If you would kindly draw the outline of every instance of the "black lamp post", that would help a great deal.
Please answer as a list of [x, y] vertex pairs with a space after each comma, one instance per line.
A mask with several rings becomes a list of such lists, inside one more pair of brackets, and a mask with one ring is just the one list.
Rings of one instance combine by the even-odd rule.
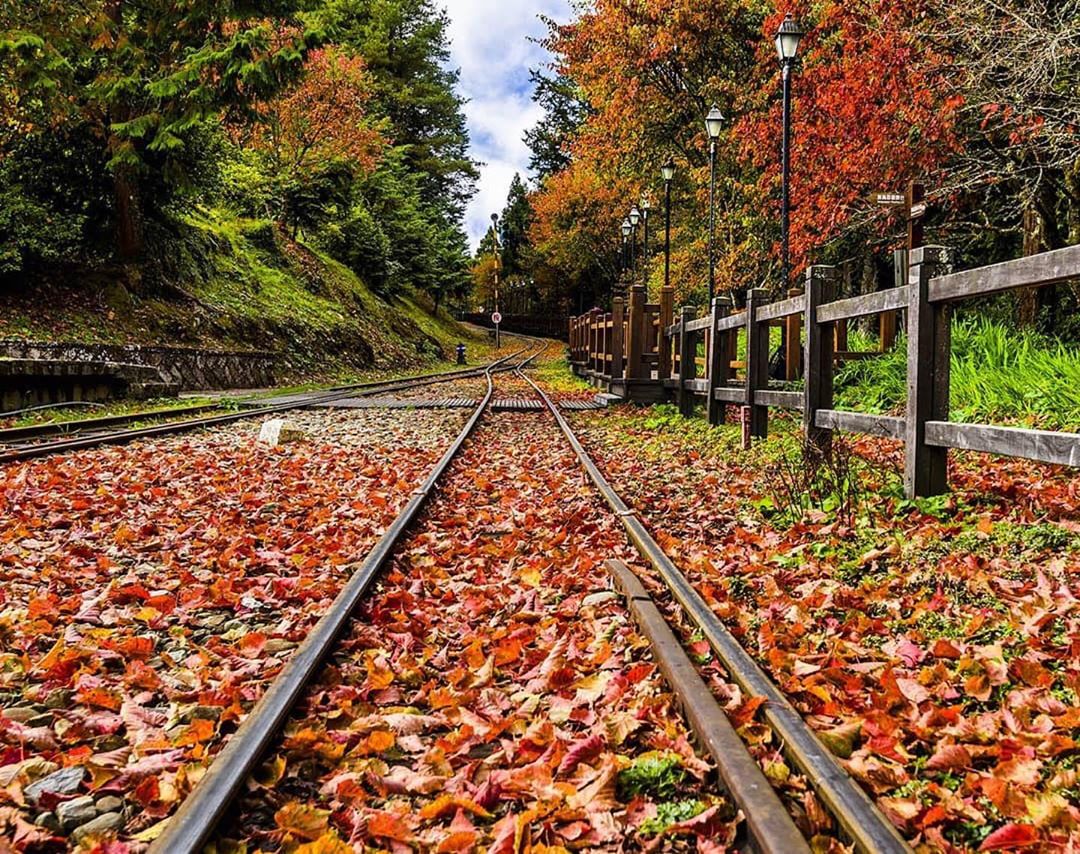
[[634, 205], [629, 212], [628, 219], [632, 228], [630, 240], [631, 250], [631, 273], [630, 280], [631, 284], [635, 281], [637, 272], [636, 259], [636, 231], [642, 219], [642, 214], [638, 207]]
[[640, 206], [644, 227], [644, 234], [642, 275], [644, 286], [648, 286], [650, 254], [650, 244], [649, 240], [650, 232], [650, 215], [652, 207], [651, 201], [645, 193], [643, 193], [640, 202]]
[[622, 230], [624, 249], [628, 249], [628, 256], [626, 269], [630, 270], [631, 276], [633, 275], [633, 226], [628, 218], [624, 220], [621, 228]]
[[676, 166], [673, 160], [669, 159], [660, 170], [665, 184], [665, 265], [664, 288], [670, 288], [671, 259], [671, 210], [672, 184], [676, 171]]
[[717, 143], [722, 130], [724, 117], [718, 108], [714, 106], [706, 117], [706, 127], [710, 141], [710, 175], [709, 212], [709, 303], [710, 307], [715, 294], [715, 269], [716, 265], [715, 250], [715, 235], [716, 221], [715, 204]]
[[782, 193], [782, 290], [789, 286], [791, 274], [790, 249], [790, 183], [791, 161], [792, 83], [791, 74], [797, 58], [800, 42], [805, 33], [789, 12], [779, 27], [775, 42], [782, 69], [783, 91]]
[[[500, 258], [500, 249], [498, 233], [498, 214], [491, 214], [492, 227], [494, 268], [494, 302], [496, 315], [500, 312], [499, 272]], [[501, 345], [501, 337], [500, 326], [496, 323], [495, 334], [496, 350], [500, 349]]]

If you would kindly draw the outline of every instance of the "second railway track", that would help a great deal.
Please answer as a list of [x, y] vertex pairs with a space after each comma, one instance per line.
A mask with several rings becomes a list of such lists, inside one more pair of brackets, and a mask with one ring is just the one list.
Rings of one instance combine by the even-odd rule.
[[[328, 404], [340, 400], [425, 387], [475, 377], [483, 377], [489, 371], [503, 371], [513, 369], [522, 349], [482, 367], [342, 386], [329, 389], [269, 399], [265, 406], [224, 412], [216, 405], [152, 411], [36, 426], [0, 429], [0, 464], [32, 459], [112, 444], [122, 444], [142, 439], [172, 435], [292, 411], [319, 404]], [[161, 423], [130, 427], [146, 421], [163, 421]], [[182, 415], [197, 415], [201, 417], [175, 420]]]
[[[449, 468], [491, 407], [494, 397], [493, 365], [486, 370], [487, 392], [456, 439], [388, 531], [353, 576], [328, 611], [213, 762], [202, 781], [175, 814], [151, 848], [152, 854], [194, 854], [203, 848], [244, 787], [353, 618], [354, 613], [421, 514]], [[842, 836], [861, 852], [910, 852], [909, 846], [868, 797], [832, 757], [780, 691], [730, 635], [599, 472], [550, 398], [531, 380], [519, 373], [520, 380], [534, 390], [541, 409], [551, 414], [585, 470], [623, 526], [632, 545], [664, 581], [685, 615], [699, 628], [734, 681], [748, 696], [765, 698], [764, 720], [782, 743], [791, 761], [806, 778], [835, 819]], [[622, 561], [608, 561], [608, 570], [652, 648], [653, 656], [679, 700], [697, 740], [715, 762], [721, 786], [746, 817], [744, 845], [754, 850], [790, 854], [811, 848], [663, 616], [635, 574]], [[539, 350], [516, 367], [522, 367], [540, 354]], [[536, 407], [512, 407], [526, 412]]]

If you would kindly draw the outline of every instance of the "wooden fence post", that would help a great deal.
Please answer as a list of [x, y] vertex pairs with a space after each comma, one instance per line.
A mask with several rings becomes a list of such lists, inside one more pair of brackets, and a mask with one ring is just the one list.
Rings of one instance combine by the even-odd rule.
[[671, 378], [673, 374], [673, 365], [671, 341], [666, 331], [674, 322], [674, 289], [670, 287], [663, 287], [660, 296], [658, 352], [658, 379], [662, 381]]
[[678, 405], [681, 414], [686, 417], [693, 415], [694, 397], [685, 387], [685, 383], [696, 376], [696, 336], [686, 330], [687, 324], [693, 321], [695, 312], [693, 307], [684, 306], [680, 311], [679, 334]]
[[598, 376], [602, 376], [605, 371], [605, 367], [602, 360], [602, 355], [604, 344], [604, 330], [603, 326], [604, 318], [604, 314], [601, 310], [597, 309], [594, 319], [596, 348], [595, 366], [594, 369]]
[[827, 450], [832, 441], [832, 430], [818, 427], [816, 423], [817, 411], [832, 408], [833, 404], [834, 337], [832, 327], [817, 322], [817, 310], [819, 306], [832, 301], [835, 297], [837, 272], [836, 267], [824, 266], [812, 266], [806, 272], [806, 292], [807, 296], [804, 323], [806, 331], [805, 353], [804, 428], [808, 442], [814, 447], [822, 451]]
[[767, 390], [769, 385], [770, 331], [769, 326], [758, 321], [757, 312], [768, 300], [768, 292], [764, 289], [750, 289], [747, 294], [747, 356], [746, 379], [747, 404], [750, 408], [750, 436], [758, 438], [766, 438], [768, 434], [768, 407], [756, 404], [755, 391], [760, 390]]
[[[802, 315], [794, 314], [785, 318], [786, 327], [785, 334], [785, 363], [786, 367], [785, 378], [789, 383], [798, 379], [802, 370]], [[793, 288], [788, 290], [788, 297], [793, 298], [804, 294], [803, 289]]]
[[723, 402], [716, 400], [715, 391], [717, 387], [726, 385], [730, 374], [730, 361], [728, 341], [730, 332], [717, 333], [716, 326], [718, 321], [729, 316], [734, 302], [728, 295], [714, 298], [712, 307], [709, 346], [708, 383], [708, 397], [707, 412], [710, 425], [717, 426], [726, 422], [727, 405]]
[[949, 407], [951, 309], [947, 303], [933, 304], [929, 299], [930, 281], [948, 272], [949, 250], [939, 246], [928, 246], [912, 250], [909, 268], [908, 341], [905, 487], [908, 497], [925, 497], [942, 494], [948, 490], [947, 449], [926, 445], [926, 422], [931, 421], [949, 421]]
[[613, 379], [622, 379], [624, 375], [624, 355], [625, 351], [624, 328], [624, 307], [622, 298], [613, 298], [612, 311], [612, 352], [611, 373]]
[[632, 287], [629, 306], [629, 327], [627, 347], [627, 356], [628, 362], [627, 379], [640, 379], [643, 375], [643, 353], [645, 334], [644, 324], [646, 293], [644, 285], [637, 284]]

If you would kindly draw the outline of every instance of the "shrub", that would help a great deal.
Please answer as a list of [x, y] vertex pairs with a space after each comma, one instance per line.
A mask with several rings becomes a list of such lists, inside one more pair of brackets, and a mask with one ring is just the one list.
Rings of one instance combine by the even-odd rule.
[[380, 293], [386, 293], [389, 285], [391, 248], [389, 239], [378, 222], [367, 207], [360, 203], [354, 205], [346, 219], [340, 223], [332, 223], [324, 227], [319, 235], [319, 245], [333, 257], [350, 268], [372, 289]]

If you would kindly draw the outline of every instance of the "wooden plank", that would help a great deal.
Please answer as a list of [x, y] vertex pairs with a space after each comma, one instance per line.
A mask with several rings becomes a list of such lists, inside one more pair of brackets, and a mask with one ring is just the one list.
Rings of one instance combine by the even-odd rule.
[[816, 314], [816, 323], [827, 323], [907, 308], [909, 295], [907, 288], [895, 288], [840, 300], [820, 306]]
[[865, 434], [901, 440], [905, 437], [906, 419], [901, 417], [822, 409], [817, 411], [815, 419], [815, 426], [822, 429]]
[[806, 299], [805, 295], [800, 295], [761, 307], [758, 311], [758, 316], [761, 321], [770, 321], [805, 312]]
[[717, 320], [716, 331], [720, 332], [738, 329], [742, 328], [746, 324], [745, 313], [736, 313]]
[[1080, 244], [1061, 249], [994, 265], [937, 277], [929, 283], [929, 300], [934, 303], [945, 302], [997, 293], [1023, 287], [1048, 285], [1080, 278]]
[[726, 403], [741, 405], [746, 404], [746, 391], [744, 387], [720, 386], [713, 389], [713, 395], [716, 400]]
[[931, 421], [926, 424], [926, 443], [940, 448], [954, 448], [1028, 459], [1036, 461], [1073, 467], [1080, 467], [1080, 434], [1058, 432], [1029, 429]]
[[708, 392], [708, 379], [692, 379], [684, 382], [684, 388], [688, 391], [695, 394], [706, 395]]
[[755, 395], [755, 402], [770, 407], [802, 411], [804, 404], [802, 392], [771, 390], [756, 390]]
[[695, 332], [708, 330], [713, 320], [711, 316], [707, 316], [691, 322], [686, 327], [688, 331]]

